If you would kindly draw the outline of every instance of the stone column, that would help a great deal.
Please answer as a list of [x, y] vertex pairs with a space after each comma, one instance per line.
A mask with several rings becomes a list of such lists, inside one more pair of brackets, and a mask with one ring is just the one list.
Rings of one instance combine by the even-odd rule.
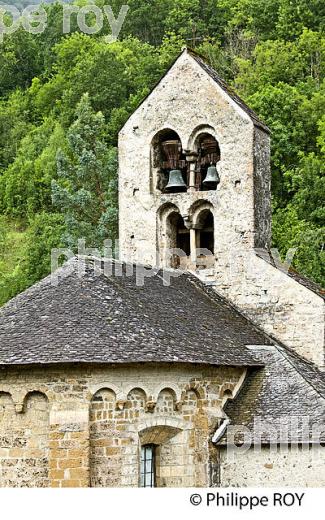
[[189, 183], [188, 192], [194, 192], [195, 190], [195, 174], [197, 157], [197, 153], [193, 152], [189, 152], [187, 153], [186, 154], [186, 159], [188, 163], [189, 161], [190, 166], [190, 170]]
[[191, 263], [196, 265], [197, 256], [196, 253], [196, 230], [193, 228], [191, 228], [190, 231], [190, 247], [191, 259]]
[[188, 191], [190, 192], [194, 192], [195, 190], [195, 163], [191, 162], [190, 165], [190, 169], [189, 186]]

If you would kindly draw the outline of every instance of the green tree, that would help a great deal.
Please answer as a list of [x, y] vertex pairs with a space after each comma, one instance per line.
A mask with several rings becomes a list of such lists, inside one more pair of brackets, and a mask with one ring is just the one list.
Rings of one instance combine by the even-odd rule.
[[67, 136], [69, 147], [68, 154], [61, 150], [58, 155], [58, 181], [52, 180], [52, 196], [53, 204], [61, 211], [65, 218], [66, 230], [64, 241], [67, 246], [76, 248], [78, 239], [85, 239], [87, 246], [102, 248], [105, 238], [115, 239], [117, 234], [117, 166], [116, 149], [108, 147], [105, 141], [105, 121], [102, 113], [93, 111], [90, 103], [88, 94], [84, 94], [78, 106], [76, 112], [76, 120], [69, 129]]
[[7, 99], [0, 99], [0, 175], [9, 165], [14, 159], [20, 144], [21, 139], [26, 135], [33, 125], [30, 115], [30, 106], [28, 96], [25, 91], [18, 89], [12, 92]]
[[65, 138], [64, 133], [60, 125], [49, 118], [44, 121], [42, 125], [33, 128], [22, 140], [18, 149], [15, 160], [9, 166], [0, 179], [0, 207], [5, 214], [14, 218], [27, 219], [32, 217], [34, 214], [44, 210], [51, 211], [51, 180], [56, 177], [56, 155], [58, 148], [64, 146], [64, 142]]
[[[317, 0], [128, 0], [129, 10], [118, 40], [108, 45], [103, 36], [111, 32], [107, 21], [99, 34], [85, 35], [79, 31], [75, 14], [71, 18], [71, 34], [62, 35], [62, 3], [54, 2], [44, 5], [49, 20], [44, 33], [33, 35], [21, 29], [5, 37], [0, 47], [0, 213], [9, 231], [0, 235], [7, 252], [0, 271], [1, 303], [49, 271], [49, 251], [65, 238], [64, 244], [74, 244], [77, 236], [86, 236], [88, 245], [100, 245], [103, 238], [116, 236], [117, 208], [116, 153], [118, 131], [185, 45], [193, 47], [209, 59], [212, 65], [266, 122], [272, 131], [272, 187], [274, 211], [274, 243], [283, 254], [288, 247], [298, 247], [294, 262], [297, 269], [321, 282], [324, 278], [324, 174], [325, 130], [324, 31], [325, 3]], [[77, 105], [85, 92], [89, 92], [89, 119], [101, 129], [96, 137], [87, 130], [86, 118], [80, 116], [74, 124]], [[95, 180], [97, 170], [107, 174], [97, 194]], [[125, 0], [110, 0], [116, 17]], [[57, 170], [57, 150], [62, 149], [59, 176]], [[11, 0], [22, 7], [28, 0]], [[98, 6], [105, 6], [105, 0], [94, 0]], [[83, 6], [88, 0], [73, 0]], [[59, 204], [53, 209], [52, 197]], [[65, 138], [69, 128], [69, 147]]]
[[41, 71], [41, 65], [40, 50], [35, 37], [23, 28], [21, 27], [11, 34], [6, 35], [0, 45], [0, 97], [6, 95], [11, 91], [17, 88], [27, 88], [31, 83], [33, 77], [38, 75]]
[[320, 284], [324, 284], [325, 276], [325, 227], [318, 227], [311, 223], [300, 219], [294, 205], [290, 203], [284, 208], [275, 209], [273, 217], [272, 234], [273, 246], [277, 248], [284, 259], [289, 248], [295, 248], [296, 250], [293, 260], [293, 267], [299, 272], [309, 277]]
[[26, 237], [26, 251], [23, 269], [23, 273], [28, 285], [32, 284], [49, 274], [51, 270], [51, 249], [63, 247], [62, 237], [65, 230], [64, 217], [60, 214], [42, 212], [35, 215], [30, 224]]

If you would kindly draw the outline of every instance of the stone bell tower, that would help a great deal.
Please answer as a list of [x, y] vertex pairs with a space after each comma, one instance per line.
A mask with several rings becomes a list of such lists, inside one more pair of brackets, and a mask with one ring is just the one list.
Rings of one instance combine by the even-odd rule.
[[222, 275], [223, 256], [228, 254], [230, 246], [238, 251], [261, 247], [268, 247], [270, 239], [270, 207], [269, 130], [245, 104], [225, 84], [211, 67], [192, 51], [184, 50], [158, 84], [126, 123], [119, 136], [120, 249], [122, 259], [154, 265], [177, 267], [194, 270], [215, 269]]
[[270, 140], [269, 129], [200, 56], [185, 48], [157, 85], [128, 120], [119, 135], [119, 224], [120, 256], [122, 260], [149, 265], [190, 270], [230, 301], [262, 329], [320, 366], [324, 366], [324, 296], [312, 283], [274, 263], [269, 255], [271, 234], [270, 173]]

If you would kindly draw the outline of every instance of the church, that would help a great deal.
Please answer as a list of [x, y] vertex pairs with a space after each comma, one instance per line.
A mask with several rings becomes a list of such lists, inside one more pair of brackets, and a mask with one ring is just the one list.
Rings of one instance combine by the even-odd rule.
[[271, 249], [270, 130], [202, 57], [185, 48], [149, 95], [127, 121], [119, 135], [119, 259], [76, 256], [46, 278], [20, 294], [0, 309], [0, 487], [164, 487], [325, 486], [325, 455], [324, 290], [295, 271]]

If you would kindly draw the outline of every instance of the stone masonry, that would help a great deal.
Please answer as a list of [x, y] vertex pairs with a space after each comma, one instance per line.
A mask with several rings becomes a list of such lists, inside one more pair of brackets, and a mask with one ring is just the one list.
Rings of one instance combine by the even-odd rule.
[[[137, 487], [150, 484], [161, 487], [276, 486], [324, 486], [325, 398], [324, 359], [324, 292], [270, 255], [271, 238], [270, 137], [268, 128], [198, 55], [185, 49], [154, 89], [125, 124], [119, 135], [119, 260], [80, 256], [70, 260], [54, 273], [8, 302], [0, 311], [0, 487]], [[175, 167], [183, 192], [169, 193], [164, 183]], [[203, 177], [211, 169], [220, 176], [220, 184], [204, 184]], [[179, 259], [169, 253], [185, 243], [186, 254]], [[167, 151], [172, 149], [178, 164], [171, 169]], [[283, 427], [293, 424], [286, 439]]]
[[[321, 367], [324, 367], [324, 321], [325, 309], [324, 298], [256, 255], [256, 248], [268, 252], [271, 238], [270, 183], [270, 137], [266, 128], [223, 84], [212, 69], [193, 53], [185, 50], [151, 93], [129, 119], [119, 134], [119, 231], [121, 259], [152, 265], [165, 265], [164, 251], [172, 245], [171, 232], [166, 225], [167, 216], [173, 211], [182, 215], [187, 226], [194, 229], [198, 215], [208, 204], [214, 216], [214, 258], [212, 268], [207, 272], [200, 271], [200, 276], [214, 286], [217, 291], [235, 304], [239, 309], [268, 333]], [[184, 193], [161, 193], [156, 186], [157, 169], [154, 158], [154, 145], [157, 135], [167, 129], [173, 130], [180, 138], [183, 149], [195, 153], [199, 136], [206, 132], [218, 140], [221, 153], [218, 169], [221, 181], [216, 191], [188, 191]]]
[[141, 445], [154, 442], [160, 445], [159, 466], [157, 470], [158, 485], [164, 487], [208, 486], [216, 473], [217, 449], [211, 444], [211, 436], [223, 416], [224, 396], [225, 389], [231, 397], [237, 394], [245, 373], [243, 369], [196, 366], [153, 366], [141, 364], [125, 366], [29, 368], [19, 370], [11, 368], [1, 372], [0, 395], [0, 487], [22, 487], [102, 487], [139, 486], [139, 450]]

